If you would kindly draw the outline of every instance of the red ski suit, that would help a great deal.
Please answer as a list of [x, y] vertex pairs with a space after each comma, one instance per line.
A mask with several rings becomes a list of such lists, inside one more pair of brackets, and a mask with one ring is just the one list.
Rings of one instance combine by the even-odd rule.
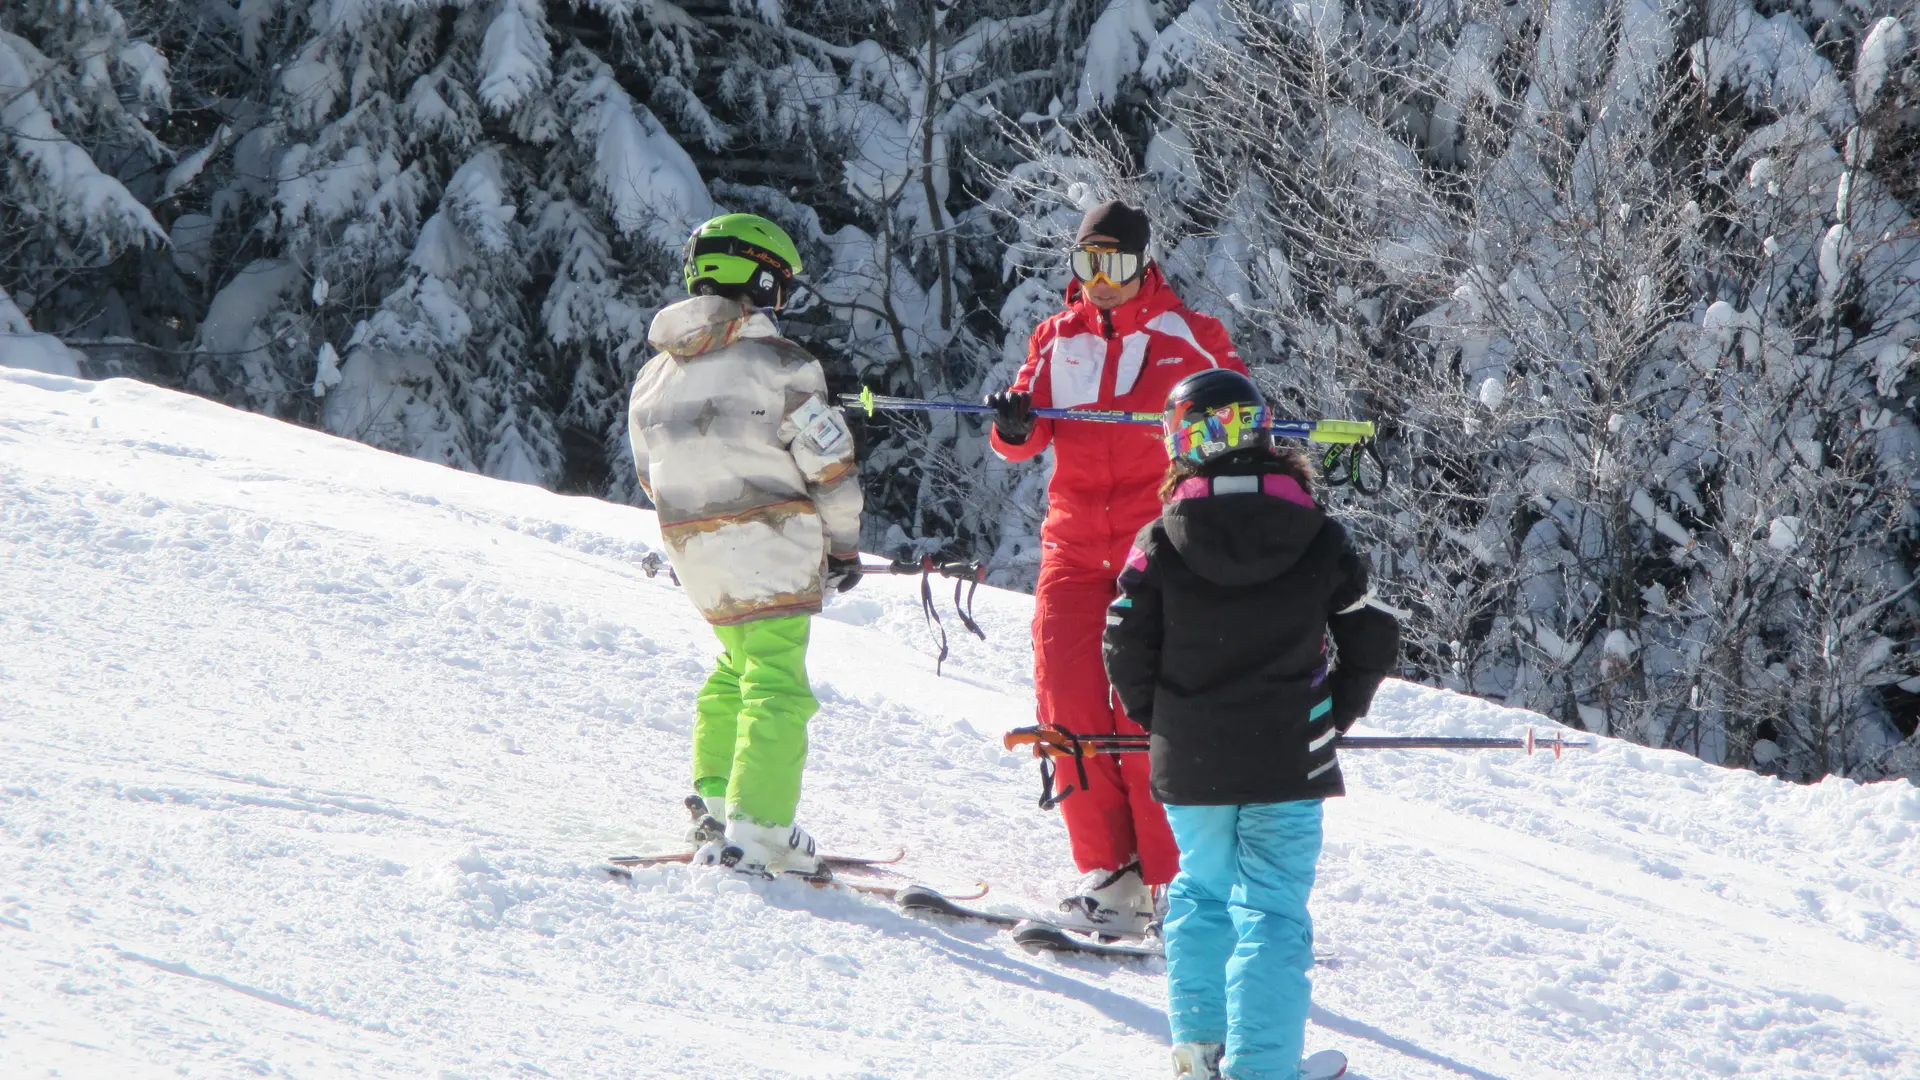
[[[1161, 513], [1158, 489], [1169, 466], [1159, 429], [1146, 426], [1038, 419], [1026, 442], [1013, 446], [992, 434], [994, 450], [1009, 461], [1026, 460], [1053, 446], [1057, 463], [1049, 487], [1034, 619], [1035, 681], [1039, 721], [1080, 733], [1140, 733], [1114, 698], [1104, 672], [1101, 649], [1107, 607], [1117, 595], [1116, 580], [1137, 532]], [[1159, 412], [1174, 384], [1188, 374], [1216, 366], [1246, 371], [1219, 321], [1187, 310], [1151, 264], [1136, 299], [1107, 312], [1096, 307], [1073, 284], [1067, 292], [1067, 309], [1038, 325], [1012, 390], [1031, 392], [1033, 406]], [[1147, 755], [1098, 755], [1086, 760], [1090, 784], [1060, 803], [1079, 871], [1116, 870], [1138, 857], [1148, 885], [1167, 884], [1178, 870], [1178, 851], [1162, 808], [1149, 794]], [[1070, 767], [1059, 780], [1079, 785]]]

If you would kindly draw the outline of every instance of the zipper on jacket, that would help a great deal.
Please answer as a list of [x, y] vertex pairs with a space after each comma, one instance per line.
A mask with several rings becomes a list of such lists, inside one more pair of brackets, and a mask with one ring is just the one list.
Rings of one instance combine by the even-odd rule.
[[1111, 340], [1114, 334], [1114, 328], [1111, 310], [1102, 308], [1104, 309], [1100, 309], [1104, 338]]

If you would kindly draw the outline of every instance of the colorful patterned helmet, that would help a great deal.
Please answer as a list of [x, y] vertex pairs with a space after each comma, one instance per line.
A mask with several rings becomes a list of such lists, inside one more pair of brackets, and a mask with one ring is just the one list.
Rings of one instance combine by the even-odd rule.
[[1256, 386], [1245, 375], [1226, 369], [1209, 369], [1183, 378], [1170, 392], [1163, 417], [1163, 433], [1170, 460], [1198, 466], [1239, 450], [1271, 448], [1271, 413]]
[[803, 269], [797, 248], [786, 232], [772, 222], [757, 215], [737, 213], [715, 217], [694, 230], [683, 249], [683, 280], [690, 296], [710, 293], [741, 294], [758, 307], [779, 308], [790, 294], [792, 278]]

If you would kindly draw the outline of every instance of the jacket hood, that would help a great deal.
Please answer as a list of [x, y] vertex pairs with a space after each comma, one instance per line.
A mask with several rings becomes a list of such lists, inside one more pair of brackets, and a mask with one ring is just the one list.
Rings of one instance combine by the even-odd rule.
[[778, 328], [766, 314], [737, 300], [719, 296], [695, 296], [661, 309], [651, 321], [648, 342], [653, 349], [686, 358], [712, 352], [742, 338], [778, 337]]
[[1231, 586], [1249, 585], [1277, 577], [1296, 566], [1325, 525], [1326, 517], [1292, 478], [1274, 472], [1190, 479], [1182, 484], [1162, 516], [1166, 535], [1189, 568], [1208, 581]]
[[1082, 285], [1077, 279], [1070, 280], [1066, 292], [1067, 308], [1092, 331], [1101, 332], [1109, 328], [1103, 324], [1103, 313], [1111, 320], [1111, 333], [1124, 335], [1139, 330], [1159, 315], [1183, 307], [1182, 302], [1164, 277], [1157, 263], [1149, 262], [1142, 275], [1142, 288], [1135, 298], [1105, 313], [1087, 298]]

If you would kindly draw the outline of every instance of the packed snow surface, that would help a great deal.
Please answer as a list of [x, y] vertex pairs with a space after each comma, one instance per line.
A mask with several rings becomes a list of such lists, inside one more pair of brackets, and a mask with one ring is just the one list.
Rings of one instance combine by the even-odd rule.
[[[1028, 956], [990, 928], [911, 918], [873, 898], [679, 867], [639, 872], [628, 886], [601, 874], [604, 856], [677, 846], [691, 704], [715, 644], [682, 595], [638, 565], [658, 539], [649, 513], [446, 470], [138, 384], [0, 370], [0, 1076], [1147, 1078], [1167, 1074], [1161, 967]], [[1395, 752], [1345, 756], [1351, 796], [1331, 803], [1319, 888], [1312, 1048], [1344, 1049], [1360, 1078], [1900, 1077], [1920, 1076], [1920, 792], [1907, 783], [1798, 787], [1604, 739], [1596, 752], [1552, 756]], [[813, 665], [821, 702], [802, 816], [831, 849], [872, 853], [905, 845], [907, 872], [938, 886], [991, 882], [990, 904], [1038, 911], [1073, 878], [1058, 817], [1036, 809], [1032, 765], [1000, 750], [999, 733], [1031, 718], [1026, 597], [981, 590], [985, 643], [956, 634], [946, 678], [937, 678], [913, 580], [869, 580], [816, 623]], [[1508, 735], [1545, 720], [1473, 699], [1391, 682], [1369, 723], [1387, 732]]]

